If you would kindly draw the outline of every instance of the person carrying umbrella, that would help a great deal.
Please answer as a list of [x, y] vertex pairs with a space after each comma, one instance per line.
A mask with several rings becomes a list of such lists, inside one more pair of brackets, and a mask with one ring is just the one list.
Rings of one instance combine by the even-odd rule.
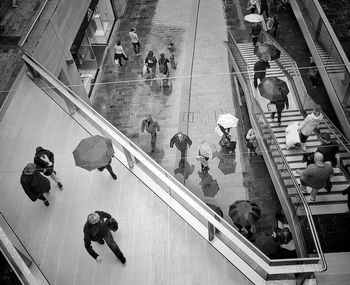
[[261, 59], [260, 59], [255, 63], [254, 68], [254, 87], [257, 88], [258, 84], [257, 80], [259, 79], [261, 81], [265, 78], [266, 74], [266, 69], [271, 67], [270, 66], [268, 62], [269, 61], [265, 61]]
[[[287, 111], [289, 108], [289, 104], [288, 97], [285, 95], [281, 94], [280, 99], [275, 101], [270, 101], [271, 104], [275, 104], [276, 106], [277, 115], [278, 125], [281, 125], [281, 122], [282, 112], [286, 106]], [[272, 112], [271, 115], [271, 119], [274, 119], [276, 112]]]
[[261, 29], [262, 31], [261, 24], [257, 22], [252, 24], [251, 36], [252, 38], [253, 46], [256, 46], [258, 39], [260, 35]]

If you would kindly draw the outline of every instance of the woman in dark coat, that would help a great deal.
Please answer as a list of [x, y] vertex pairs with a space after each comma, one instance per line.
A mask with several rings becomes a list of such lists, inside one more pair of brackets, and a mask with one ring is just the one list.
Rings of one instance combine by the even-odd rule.
[[153, 51], [149, 51], [149, 52], [145, 60], [145, 64], [147, 64], [148, 69], [151, 74], [151, 78], [153, 79], [154, 77], [155, 79], [156, 69], [157, 60], [153, 53]]
[[39, 199], [43, 201], [44, 201], [45, 206], [49, 206], [49, 201], [45, 198], [44, 193], [48, 193], [50, 189], [50, 181], [37, 170], [35, 164], [33, 163], [28, 163], [24, 169], [21, 176], [20, 181], [21, 184], [25, 192], [28, 196], [33, 202]]

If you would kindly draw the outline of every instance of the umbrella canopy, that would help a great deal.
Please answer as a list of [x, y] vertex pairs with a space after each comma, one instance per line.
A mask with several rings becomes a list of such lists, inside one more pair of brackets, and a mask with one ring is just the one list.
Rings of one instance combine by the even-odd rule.
[[286, 82], [276, 77], [267, 77], [262, 80], [258, 86], [261, 96], [271, 101], [277, 102], [278, 101], [283, 101], [289, 92], [289, 90]]
[[278, 254], [279, 249], [278, 245], [272, 237], [264, 233], [263, 233], [257, 237], [255, 241], [255, 246], [259, 249], [266, 255], [270, 258], [276, 258]]
[[281, 51], [274, 46], [274, 45], [266, 43], [264, 43], [260, 45], [255, 47], [254, 50], [254, 54], [261, 59], [266, 60], [275, 60], [279, 58], [280, 58]]
[[253, 225], [260, 217], [261, 211], [259, 207], [254, 203], [246, 200], [239, 200], [235, 202], [229, 207], [229, 215], [234, 223], [240, 225], [244, 227], [248, 225]]
[[236, 127], [238, 123], [239, 119], [234, 116], [231, 114], [220, 114], [217, 120], [217, 124], [221, 125], [224, 128], [229, 128]]
[[214, 155], [217, 151], [215, 145], [209, 143], [205, 140], [200, 143], [200, 149], [199, 147], [200, 153], [200, 154], [206, 157], [213, 158], [213, 153]]
[[81, 141], [73, 152], [73, 154], [76, 166], [81, 167], [89, 171], [105, 166], [110, 160], [114, 153], [114, 151], [111, 140], [100, 135], [96, 135], [88, 138], [86, 138]]
[[263, 17], [261, 15], [257, 14], [251, 14], [244, 16], [244, 20], [245, 20], [252, 23], [262, 22], [263, 21]]

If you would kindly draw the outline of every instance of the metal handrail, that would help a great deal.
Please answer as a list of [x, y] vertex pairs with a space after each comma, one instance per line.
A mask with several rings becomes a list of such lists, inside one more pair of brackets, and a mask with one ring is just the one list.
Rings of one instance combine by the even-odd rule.
[[[143, 165], [169, 187], [170, 189], [183, 200], [176, 200], [178, 197], [173, 197], [179, 204], [186, 202], [187, 207], [189, 206], [199, 215], [208, 222], [213, 225], [234, 244], [235, 248], [240, 248], [240, 251], [245, 253], [244, 257], [240, 258], [259, 275], [261, 274], [257, 271], [257, 266], [264, 271], [266, 276], [273, 274], [304, 272], [310, 272], [315, 271], [314, 264], [303, 264], [297, 267], [295, 266], [295, 262], [310, 261], [308, 262], [319, 261], [319, 258], [310, 258], [294, 259], [290, 260], [293, 264], [288, 264], [276, 265], [282, 262], [286, 263], [286, 260], [271, 260], [264, 255], [261, 251], [251, 244], [235, 229], [231, 227], [228, 223], [221, 219], [218, 221], [217, 216], [213, 216], [211, 212], [201, 200], [176, 180], [159, 165], [152, 165], [156, 162], [151, 162], [146, 154], [114, 127], [104, 118], [90, 107], [88, 104], [71, 91], [67, 92], [62, 83], [39, 63], [34, 60], [31, 56], [25, 53], [23, 59], [52, 85], [64, 97], [79, 108], [79, 112], [81, 112], [95, 124], [102, 127], [103, 131], [111, 137], [122, 146], [125, 151], [132, 155]], [[224, 252], [220, 252], [228, 259]], [[125, 163], [121, 162], [127, 167]]]
[[28, 32], [24, 37], [24, 38], [20, 40], [19, 45], [21, 47], [22, 47], [31, 33], [35, 25], [43, 12], [43, 10], [44, 10], [46, 6], [49, 1], [50, 0], [45, 0], [45, 2], [42, 6], [39, 12], [35, 18], [35, 19], [32, 24]]
[[[263, 120], [269, 131], [271, 137], [277, 147], [277, 151], [278, 151], [282, 160], [286, 166], [286, 168], [291, 178], [301, 200], [303, 204], [304, 208], [307, 213], [307, 218], [311, 226], [310, 228], [313, 236], [317, 251], [321, 259], [323, 266], [322, 271], [326, 270], [327, 266], [326, 261], [323, 254], [322, 248], [321, 248], [317, 233], [316, 228], [313, 221], [311, 212], [306, 200], [301, 190], [299, 185], [296, 180], [292, 171], [289, 166], [279, 145], [267, 120], [265, 116], [262, 116]], [[251, 77], [251, 72], [248, 67], [248, 65], [242, 54], [240, 59], [244, 61], [243, 62], [247, 71], [249, 79]], [[259, 103], [254, 96], [250, 96], [250, 99], [255, 101], [258, 108], [263, 115], [264, 113]], [[230, 31], [228, 31], [230, 37], [236, 46], [238, 46], [236, 42]], [[286, 56], [290, 58], [296, 65], [295, 61], [291, 59], [291, 57], [281, 48]], [[253, 90], [253, 86], [251, 80], [250, 83], [251, 90]], [[243, 90], [248, 90], [247, 86], [244, 86]], [[256, 119], [253, 115], [253, 121], [256, 121]], [[233, 57], [234, 57], [233, 53], [230, 51]], [[251, 94], [250, 92], [247, 94]], [[294, 68], [295, 70], [295, 65]], [[244, 81], [246, 84], [245, 80]]]

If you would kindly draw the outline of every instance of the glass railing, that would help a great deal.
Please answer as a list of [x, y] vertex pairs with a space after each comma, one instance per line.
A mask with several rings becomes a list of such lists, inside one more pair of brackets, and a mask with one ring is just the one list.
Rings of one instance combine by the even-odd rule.
[[299, 9], [311, 37], [315, 44], [318, 53], [322, 61], [322, 65], [318, 66], [319, 70], [323, 69], [326, 71], [322, 74], [327, 74], [327, 75], [336, 95], [340, 105], [349, 122], [350, 120], [350, 64], [348, 59], [344, 52], [344, 51], [328, 21], [318, 1], [291, 0], [291, 4]]
[[[243, 56], [240, 52], [239, 48], [231, 33], [228, 31], [228, 46], [234, 61], [236, 65], [235, 68], [236, 73], [240, 80], [241, 85], [246, 95], [248, 111], [250, 116], [252, 125], [258, 135], [259, 144], [268, 167], [269, 171], [273, 173], [272, 177], [274, 184], [278, 186], [277, 195], [278, 193], [282, 205], [293, 230], [293, 237], [299, 247], [298, 254], [299, 257], [313, 257], [322, 263], [322, 270], [326, 270], [326, 265], [310, 210], [298, 183], [295, 178], [287, 162], [259, 103], [253, 95], [256, 91], [251, 80], [253, 77]], [[279, 65], [288, 78], [292, 79], [291, 74], [298, 75], [293, 77], [300, 77], [296, 64], [285, 51], [281, 49], [281, 56]], [[290, 259], [289, 262], [298, 262], [297, 259]], [[307, 242], [303, 239], [307, 237]]]
[[[59, 80], [37, 62], [30, 55], [25, 54], [23, 58], [33, 75], [37, 78], [36, 83], [46, 84], [45, 92], [54, 92], [59, 99], [55, 101], [72, 119], [83, 127], [88, 124], [90, 130], [92, 125], [96, 130], [90, 135], [94, 135], [98, 132], [111, 139], [116, 151], [116, 158], [141, 179], [154, 192], [158, 191], [160, 198], [176, 211], [175, 205], [186, 211], [186, 215], [177, 209], [177, 213], [181, 216], [203, 236], [210, 241], [213, 237], [212, 245], [218, 249], [229, 261], [234, 264], [251, 280], [266, 279], [275, 274], [310, 272], [324, 270], [319, 265], [320, 255], [318, 251], [314, 256], [304, 255], [297, 259], [282, 259], [278, 260], [270, 259], [245, 238], [234, 228], [209, 208], [197, 197], [161, 166], [144, 152], [90, 106], [69, 89], [64, 86]], [[243, 260], [249, 267], [240, 268], [236, 263], [237, 258]], [[169, 196], [162, 197], [165, 193]], [[218, 231], [213, 230], [213, 225]]]

